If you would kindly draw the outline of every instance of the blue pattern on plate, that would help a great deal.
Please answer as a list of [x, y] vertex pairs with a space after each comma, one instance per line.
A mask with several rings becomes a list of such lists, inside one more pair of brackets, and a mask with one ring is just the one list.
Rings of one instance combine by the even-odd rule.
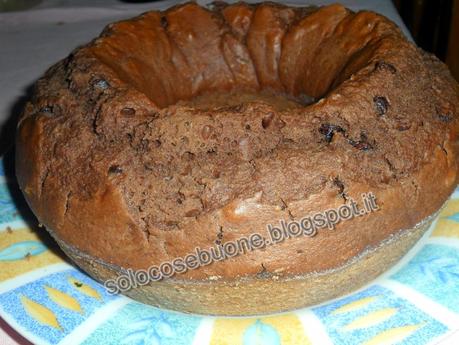
[[428, 244], [406, 265], [399, 271], [390, 278], [411, 287], [427, 296], [451, 310], [459, 313], [459, 250], [455, 248], [444, 245]]
[[202, 319], [201, 317], [170, 312], [162, 310], [136, 302], [132, 302], [125, 306], [110, 319], [100, 326], [82, 343], [85, 345], [112, 344], [141, 345], [145, 344], [158, 345], [188, 345], [192, 343], [197, 329]]
[[13, 201], [10, 191], [6, 182], [0, 182], [0, 224], [12, 221], [18, 219], [18, 211]]
[[0, 261], [14, 261], [24, 259], [28, 255], [34, 256], [42, 253], [49, 249], [40, 242], [36, 241], [23, 241], [12, 244], [6, 248], [0, 249]]
[[246, 345], [258, 344], [269, 345], [281, 345], [281, 338], [278, 332], [275, 328], [268, 324], [262, 322], [261, 320], [257, 319], [257, 321], [246, 329], [243, 335], [243, 344]]
[[[448, 328], [420, 310], [405, 300], [400, 298], [388, 289], [375, 285], [363, 291], [323, 306], [312, 309], [326, 327], [327, 332], [332, 340], [335, 344], [352, 345], [366, 342], [379, 335], [392, 329], [397, 329], [400, 327], [417, 325], [417, 329], [412, 330], [402, 343], [411, 344], [426, 344], [432, 339], [447, 332]], [[356, 327], [349, 327], [355, 320], [378, 311], [392, 311], [392, 314], [388, 312], [387, 318], [381, 318], [380, 321], [373, 324], [368, 324], [364, 327], [360, 328]], [[338, 314], [336, 312], [339, 308], [352, 302], [358, 301], [370, 297], [374, 298], [368, 303], [364, 304], [359, 307], [344, 311]]]
[[456, 213], [450, 216], [445, 217], [446, 219], [454, 221], [459, 223], [459, 213]]
[[[0, 295], [0, 307], [13, 319], [24, 328], [35, 335], [52, 343], [56, 343], [60, 341], [95, 311], [105, 303], [120, 297], [107, 294], [104, 288], [99, 284], [84, 274], [74, 268], [60, 272], [55, 273], [22, 286], [7, 292]], [[56, 319], [60, 327], [60, 329], [39, 321], [27, 312], [21, 301], [21, 297], [25, 297], [30, 300], [48, 309]], [[50, 298], [45, 286], [58, 290], [70, 296], [73, 300], [77, 300], [81, 308], [82, 312], [78, 312], [64, 307]], [[74, 286], [69, 282], [69, 278], [73, 278], [84, 284], [89, 285], [93, 290], [97, 291], [99, 298], [94, 298], [82, 293]]]

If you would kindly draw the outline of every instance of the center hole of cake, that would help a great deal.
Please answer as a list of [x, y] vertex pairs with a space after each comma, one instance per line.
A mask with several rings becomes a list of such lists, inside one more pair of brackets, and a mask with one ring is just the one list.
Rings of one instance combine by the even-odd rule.
[[296, 97], [283, 93], [265, 90], [261, 91], [245, 90], [235, 90], [226, 92], [219, 91], [203, 93], [188, 100], [182, 100], [176, 103], [180, 106], [187, 106], [203, 110], [224, 107], [231, 107], [253, 102], [260, 102], [271, 105], [275, 109], [278, 111], [284, 111], [296, 108], [304, 107], [315, 102], [314, 98], [306, 95], [303, 95]]

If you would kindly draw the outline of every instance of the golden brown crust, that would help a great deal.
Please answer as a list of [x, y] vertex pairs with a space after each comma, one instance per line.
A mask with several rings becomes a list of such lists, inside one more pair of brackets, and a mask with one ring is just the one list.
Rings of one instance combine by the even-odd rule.
[[[211, 315], [243, 316], [263, 314], [285, 311], [312, 305], [349, 293], [375, 278], [393, 266], [421, 237], [428, 229], [436, 213], [412, 229], [404, 230], [386, 240], [378, 247], [368, 248], [365, 252], [333, 270], [312, 273], [290, 277], [279, 277], [275, 275], [271, 275], [264, 273], [243, 279], [231, 280], [187, 280], [174, 278], [131, 289], [125, 293], [133, 299], [162, 308], [184, 312]], [[112, 279], [124, 273], [120, 268], [109, 266], [82, 253], [58, 239], [59, 244], [66, 254], [83, 269], [88, 272], [96, 279], [103, 282]]]
[[[192, 253], [195, 247], [208, 248], [217, 240], [228, 241], [257, 232], [265, 234], [267, 225], [338, 207], [351, 198], [359, 200], [362, 193], [374, 192], [380, 210], [339, 224], [334, 231], [320, 230], [315, 237], [300, 237], [183, 273], [179, 279], [202, 281], [208, 279], [235, 280], [255, 276], [261, 271], [284, 278], [334, 269], [403, 229], [409, 229], [438, 210], [456, 186], [459, 88], [443, 64], [406, 41], [395, 24], [372, 12], [353, 13], [339, 5], [306, 10], [271, 4], [216, 6], [212, 11], [191, 3], [160, 12], [149, 12], [134, 19], [109, 25], [101, 36], [52, 67], [37, 84], [33, 100], [27, 105], [17, 130], [17, 173], [20, 186], [35, 215], [59, 240], [109, 264], [132, 269], [146, 268]], [[281, 111], [264, 101], [211, 109], [200, 109], [174, 103], [219, 90], [272, 91], [300, 99], [304, 94], [317, 98], [314, 104]]]

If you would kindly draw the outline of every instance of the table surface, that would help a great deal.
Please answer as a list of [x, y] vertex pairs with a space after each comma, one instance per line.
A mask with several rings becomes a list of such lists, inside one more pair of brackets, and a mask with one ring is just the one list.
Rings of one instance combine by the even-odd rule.
[[[25, 11], [0, 13], [0, 143], [5, 147], [11, 140], [15, 119], [21, 110], [30, 92], [32, 85], [45, 71], [51, 64], [65, 57], [76, 47], [87, 42], [100, 33], [106, 24], [121, 19], [131, 17], [151, 9], [164, 9], [180, 1], [157, 1], [145, 3], [131, 3], [114, 0], [44, 0], [38, 6]], [[391, 19], [400, 26], [408, 37], [408, 32], [396, 10], [390, 0], [340, 0], [343, 4], [353, 10], [367, 9], [380, 13]], [[0, 345], [23, 344], [29, 343], [0, 318]], [[327, 4], [337, 2], [332, 0], [319, 0], [315, 1], [307, 0], [290, 0], [282, 2], [294, 5]], [[212, 1], [197, 1], [202, 5]], [[0, 153], [6, 148], [0, 147]]]

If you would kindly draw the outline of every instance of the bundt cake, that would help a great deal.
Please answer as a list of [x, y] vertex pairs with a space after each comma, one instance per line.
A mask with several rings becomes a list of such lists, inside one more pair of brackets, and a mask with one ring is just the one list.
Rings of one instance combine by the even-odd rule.
[[353, 291], [391, 267], [417, 242], [454, 189], [457, 181], [459, 88], [445, 65], [407, 40], [395, 24], [381, 15], [367, 11], [353, 12], [340, 5], [300, 8], [271, 3], [215, 3], [204, 8], [195, 3], [180, 4], [165, 11], [150, 11], [135, 18], [108, 25], [97, 39], [73, 51], [68, 57], [51, 67], [35, 85], [35, 90], [17, 125], [16, 166], [19, 184], [33, 212], [70, 258], [113, 293], [121, 292], [137, 300], [168, 309], [205, 314], [248, 315], [282, 311], [314, 304]]

